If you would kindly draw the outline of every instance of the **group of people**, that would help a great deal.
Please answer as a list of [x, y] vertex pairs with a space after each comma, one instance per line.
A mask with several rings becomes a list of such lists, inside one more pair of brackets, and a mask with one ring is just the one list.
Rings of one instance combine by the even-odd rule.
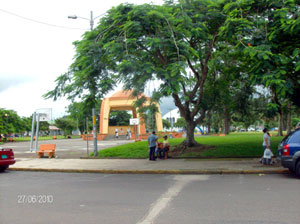
[[[126, 137], [126, 138], [128, 141], [131, 137], [131, 133], [130, 128], [127, 128]], [[115, 136], [118, 140], [119, 136], [119, 132], [117, 127], [115, 130]], [[123, 130], [121, 127], [120, 131], [120, 135], [123, 135]]]
[[150, 134], [148, 138], [149, 152], [149, 160], [154, 161], [158, 158], [162, 159], [166, 159], [167, 155], [167, 153], [169, 150], [170, 146], [169, 144], [167, 135], [166, 134], [163, 138], [163, 142], [158, 142], [158, 137], [155, 133], [155, 131], [153, 131], [151, 135]]
[[[275, 163], [276, 162], [272, 160], [272, 157], [274, 157], [274, 154], [272, 153], [271, 146], [271, 137], [268, 129], [266, 128], [264, 128], [263, 131], [264, 135], [263, 136], [263, 148], [264, 152], [262, 158], [260, 160], [261, 163], [270, 165], [271, 164]], [[296, 130], [300, 128], [300, 122], [296, 125], [295, 130]]]

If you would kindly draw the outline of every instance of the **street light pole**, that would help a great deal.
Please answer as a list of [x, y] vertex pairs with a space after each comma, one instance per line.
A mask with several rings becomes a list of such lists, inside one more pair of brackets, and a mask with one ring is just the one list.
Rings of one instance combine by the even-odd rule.
[[91, 32], [93, 30], [94, 20], [93, 15], [93, 11], [91, 11], [90, 14], [90, 26]]
[[172, 108], [169, 108], [170, 112], [169, 111], [170, 115], [170, 120], [171, 130], [172, 132], [173, 126], [173, 122], [171, 114], [172, 110]]
[[[93, 124], [93, 134], [94, 150], [94, 156], [95, 158], [98, 154], [97, 143], [97, 141], [96, 126], [95, 107], [92, 108]], [[91, 32], [93, 30], [94, 22], [95, 19], [105, 14], [102, 14], [96, 17], [93, 17], [93, 11], [91, 11], [90, 14], [90, 19], [82, 17], [81, 17], [74, 15], [72, 16], [68, 16], [69, 19], [76, 19], [78, 18], [88, 20], [90, 21], [90, 28]]]
[[81, 17], [76, 15], [71, 15], [67, 17], [70, 19], [79, 19], [77, 18], [81, 19], [88, 20], [90, 21], [90, 30], [93, 30], [94, 23], [95, 19], [99, 18], [100, 17], [105, 14], [105, 13], [95, 17], [93, 17], [93, 11], [91, 11], [90, 14], [90, 18]]

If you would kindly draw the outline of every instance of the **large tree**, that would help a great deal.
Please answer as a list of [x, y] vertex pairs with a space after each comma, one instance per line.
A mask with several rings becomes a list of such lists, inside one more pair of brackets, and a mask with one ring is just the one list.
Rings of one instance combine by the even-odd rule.
[[[282, 135], [284, 108], [288, 103], [288, 97], [295, 105], [300, 106], [300, 97], [299, 93], [300, 85], [299, 81], [300, 77], [300, 52], [299, 48], [300, 44], [300, 20], [299, 16], [300, 8], [299, 1], [293, 0], [284, 1], [278, 0], [254, 0], [252, 1], [233, 1], [226, 5], [224, 12], [229, 16], [224, 30], [228, 41], [232, 41], [244, 53], [244, 57], [239, 59], [250, 66], [249, 73], [253, 81], [269, 88], [271, 93], [273, 103], [276, 107], [279, 115], [279, 134]], [[233, 31], [236, 35], [231, 35]]]
[[[59, 76], [56, 80], [56, 87], [44, 94], [44, 98], [51, 98], [55, 101], [62, 96], [76, 103], [69, 108], [70, 112], [78, 106], [82, 108], [85, 115], [91, 114], [92, 108], [95, 108], [105, 94], [106, 94], [115, 87], [116, 81], [113, 77], [114, 76], [107, 67], [112, 64], [103, 57], [102, 47], [96, 43], [96, 34], [92, 31], [84, 33], [82, 41], [75, 41], [74, 44], [76, 51], [74, 62], [70, 65], [69, 71]], [[75, 104], [79, 102], [80, 106]]]
[[20, 133], [26, 131], [26, 124], [24, 120], [20, 117], [18, 115], [15, 111], [3, 109], [4, 108], [0, 108], [0, 134], [5, 134]]
[[77, 127], [76, 121], [73, 120], [65, 116], [66, 117], [62, 117], [55, 120], [55, 125], [62, 130], [63, 130], [64, 134], [64, 136], [71, 135], [73, 130], [75, 130]]
[[[86, 101], [81, 101], [83, 102], [74, 102], [70, 104], [67, 108], [67, 112], [69, 113], [69, 118], [73, 119], [77, 123], [77, 127], [78, 127], [81, 133], [84, 133], [84, 130], [86, 130], [86, 119], [87, 117], [89, 121], [90, 120], [92, 119], [92, 108], [88, 106]], [[95, 106], [97, 112], [98, 112], [99, 114], [102, 101], [103, 100], [97, 100]], [[99, 122], [100, 118], [95, 121]], [[99, 127], [99, 125], [97, 122], [97, 127]], [[92, 125], [92, 122], [89, 123]], [[98, 118], [98, 113], [97, 116]]]
[[[57, 87], [45, 96], [54, 98], [65, 95], [72, 99], [82, 97], [87, 104], [94, 104], [96, 99], [102, 97], [117, 82], [123, 82], [125, 89], [136, 89], [136, 92], [143, 92], [148, 81], [155, 80], [158, 86], [152, 98], [158, 99], [162, 96], [172, 96], [176, 105], [186, 122], [187, 136], [184, 143], [189, 146], [197, 145], [194, 138], [194, 129], [197, 124], [202, 123], [205, 117], [215, 103], [214, 79], [220, 77], [222, 70], [216, 71], [213, 61], [218, 53], [223, 50], [222, 46], [231, 46], [241, 55], [235, 59], [245, 67], [250, 68], [245, 72], [235, 74], [244, 76], [246, 80], [250, 74], [252, 83], [268, 86], [280, 98], [290, 97], [297, 106], [297, 92], [300, 68], [299, 55], [299, 3], [295, 0], [255, 0], [221, 1], [205, 0], [180, 0], [176, 1], [168, 0], [161, 6], [146, 4], [140, 5], [122, 4], [109, 10], [94, 30], [85, 34], [82, 40], [75, 43], [76, 49], [75, 61], [68, 72], [57, 79]], [[224, 114], [233, 108], [231, 104], [223, 104]], [[230, 82], [235, 80], [231, 79], [224, 79], [227, 83], [222, 88], [233, 86]], [[223, 91], [225, 101], [231, 97], [230, 92]], [[223, 75], [228, 75], [229, 71], [223, 70]], [[250, 96], [243, 93], [239, 96]]]
[[202, 121], [205, 117], [207, 109], [203, 103], [210, 93], [206, 83], [207, 79], [210, 74], [210, 69], [209, 64], [213, 54], [216, 50], [216, 44], [220, 38], [222, 27], [226, 19], [222, 12], [222, 5], [216, 1], [204, 0], [195, 0], [191, 1], [180, 1], [177, 3], [168, 0], [164, 6], [158, 6], [146, 4], [140, 5], [123, 4], [110, 10], [95, 30], [98, 34], [97, 43], [102, 45], [106, 52], [107, 57], [116, 63], [115, 68], [119, 75], [119, 80], [124, 83], [126, 88], [134, 88], [143, 91], [148, 80], [156, 80], [160, 84], [157, 93], [163, 96], [172, 96], [176, 105], [179, 109], [181, 116], [186, 120], [187, 136], [185, 142], [188, 146], [193, 146], [197, 144], [194, 138], [194, 129], [196, 125]]

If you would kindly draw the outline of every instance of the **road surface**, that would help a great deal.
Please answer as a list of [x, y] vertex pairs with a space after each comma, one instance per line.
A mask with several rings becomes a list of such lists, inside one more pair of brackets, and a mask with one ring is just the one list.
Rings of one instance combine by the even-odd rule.
[[300, 180], [288, 175], [157, 175], [129, 175], [113, 174], [109, 175], [99, 174], [25, 172], [8, 171], [0, 175], [0, 223], [29, 224], [84, 223], [127, 224], [146, 224], [150, 223], [161, 224], [165, 223], [176, 224], [188, 223], [219, 224], [297, 224], [300, 220]]

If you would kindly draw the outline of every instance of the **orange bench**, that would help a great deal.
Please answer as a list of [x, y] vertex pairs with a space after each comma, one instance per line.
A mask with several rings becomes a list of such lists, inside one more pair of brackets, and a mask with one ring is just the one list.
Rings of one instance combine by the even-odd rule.
[[14, 142], [16, 140], [12, 137], [9, 137], [8, 140], [10, 142]]
[[165, 151], [165, 155], [164, 159], [167, 159], [168, 157], [168, 153], [170, 149], [170, 147], [168, 147], [168, 151]]
[[55, 156], [55, 152], [56, 144], [42, 144], [40, 145], [40, 149], [41, 150], [37, 151], [38, 158], [42, 158], [40, 157], [44, 156], [44, 153], [48, 153], [48, 157], [51, 158]]
[[[168, 157], [168, 153], [170, 149], [170, 147], [168, 147], [168, 151], [165, 151], [165, 155], [163, 159], [167, 159]], [[158, 147], [159, 149], [163, 149], [163, 143], [162, 142], [158, 142]]]

